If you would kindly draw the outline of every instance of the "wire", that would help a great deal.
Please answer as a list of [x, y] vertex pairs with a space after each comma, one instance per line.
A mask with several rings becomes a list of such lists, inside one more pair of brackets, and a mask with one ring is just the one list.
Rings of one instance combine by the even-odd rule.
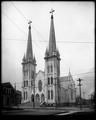
[[[71, 76], [74, 76], [84, 74], [95, 73], [93, 72], [84, 72], [86, 73], [75, 74]], [[19, 84], [23, 82], [21, 82], [16, 82], [16, 84]], [[64, 81], [59, 81], [62, 82], [66, 82]], [[41, 80], [46, 80], [44, 79], [43, 79]], [[63, 77], [61, 77], [59, 76], [61, 78]], [[31, 81], [30, 80], [30, 82], [31, 82]], [[58, 77], [58, 76], [57, 76], [57, 77]]]
[[25, 34], [26, 34], [15, 22], [14, 23], [10, 17], [8, 17], [8, 15], [3, 12], [4, 15], [8, 18], [11, 23], [13, 23], [13, 25], [15, 25], [19, 30]]
[[[69, 41], [56, 41], [59, 43], [74, 43], [78, 44], [80, 43], [84, 43], [87, 44], [85, 43], [89, 44], [93, 44], [95, 42], [81, 42]], [[16, 6], [12, 1], [11, 3], [19, 13], [28, 23], [28, 20], [25, 16]], [[41, 42], [47, 42], [49, 41], [45, 41], [45, 40], [41, 33], [33, 26], [32, 28], [38, 33], [39, 33], [40, 37], [43, 38], [44, 41], [38, 41]]]
[[[13, 2], [10, 3], [16, 8], [16, 9], [23, 18], [28, 22], [28, 20], [25, 16], [20, 10], [20, 8], [19, 10]], [[45, 40], [41, 33], [33, 26], [31, 27], [39, 34], [42, 39], [43, 37], [43, 40]]]
[[28, 20], [25, 16], [16, 6], [13, 2], [10, 3], [14, 6], [21, 16], [23, 16], [23, 17], [28, 23]]
[[[95, 42], [80, 42], [68, 41], [57, 41], [55, 42], [62, 43], [84, 43], [87, 44], [85, 43], [92, 44]], [[12, 38], [14, 39], [10, 38], [4, 38], [4, 40], [12, 40], [21, 41], [25, 41], [27, 40], [16, 39]], [[47, 42], [49, 41], [45, 41], [35, 40], [31, 40], [34, 41], [43, 42]]]
[[34, 25], [31, 27], [37, 32], [37, 36], [38, 35], [45, 41], [41, 41], [41, 42], [45, 42], [46, 41], [47, 42], [44, 38], [42, 34], [34, 27]]

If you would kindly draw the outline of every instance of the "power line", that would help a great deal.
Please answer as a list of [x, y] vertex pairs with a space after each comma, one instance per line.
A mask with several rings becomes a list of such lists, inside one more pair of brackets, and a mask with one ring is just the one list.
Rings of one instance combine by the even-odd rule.
[[[55, 42], [62, 43], [84, 43], [93, 44], [95, 42], [80, 42], [68, 41], [57, 41]], [[22, 41], [27, 41], [23, 39], [24, 40], [18, 39], [12, 38], [14, 39], [10, 38], [4, 38], [4, 40], [9, 40]], [[45, 41], [35, 40], [31, 40], [34, 41], [43, 42], [47, 42], [49, 41]]]
[[[56, 41], [59, 43], [77, 43], [75, 44], [80, 43], [84, 43], [87, 44], [85, 43], [89, 44], [93, 44], [95, 42], [82, 42], [70, 41]], [[23, 18], [28, 22], [28, 20], [25, 16], [16, 6], [13, 2], [11, 2], [12, 4]], [[41, 42], [49, 42], [47, 41], [46, 41], [41, 33], [33, 26], [32, 28], [39, 34], [41, 38], [43, 38], [44, 41], [38, 41]], [[8, 16], [7, 15], [7, 17], [8, 17]], [[11, 20], [11, 22], [12, 22], [12, 21]], [[16, 23], [15, 22], [15, 24], [16, 24]], [[20, 28], [19, 27], [19, 29], [20, 29]]]
[[[93, 72], [84, 72], [86, 73], [75, 74], [71, 76], [74, 76], [84, 74], [95, 73]], [[21, 82], [16, 82], [16, 84], [19, 84], [23, 82]], [[61, 78], [63, 76], [59, 77], [61, 76], [56, 76]], [[46, 80], [44, 79], [43, 79], [41, 80]], [[60, 82], [65, 82], [63, 81], [62, 81]]]
[[10, 3], [14, 6], [21, 16], [23, 16], [23, 17], [28, 23], [28, 20], [25, 16], [16, 6], [13, 2]]
[[25, 34], [26, 34], [15, 22], [14, 23], [10, 17], [8, 17], [8, 15], [3, 12], [3, 13], [8, 19], [12, 24], [13, 22], [13, 26], [14, 24], [19, 30]]
[[32, 27], [39, 35], [44, 41], [40, 41], [42, 42], [45, 42], [46, 41], [41, 33], [33, 26]]
[[[13, 2], [11, 2], [12, 4], [16, 9], [23, 18], [28, 22], [28, 20], [25, 16], [20, 10], [20, 8], [19, 10]], [[44, 38], [38, 30], [33, 26], [32, 27], [40, 36], [40, 37], [44, 39]]]
[[[77, 44], [81, 43], [82, 45], [82, 43], [89, 44], [93, 44], [95, 42], [87, 42], [89, 41], [85, 42], [81, 42], [71, 41], [56, 41], [59, 43], [76, 43]], [[19, 10], [13, 2], [11, 2], [11, 3], [19, 13], [28, 23], [28, 20], [25, 16], [20, 10], [20, 8]], [[43, 38], [44, 41], [38, 41], [41, 42], [47, 42], [49, 41], [45, 41], [45, 40], [42, 34], [33, 26], [32, 28], [38, 33], [39, 33], [40, 37]]]
[[74, 76], [84, 74], [95, 73], [93, 72], [84, 72], [86, 73], [75, 74], [71, 76]]
[[[19, 10], [13, 2], [11, 2], [12, 4], [16, 9], [23, 18], [28, 22], [28, 20], [25, 16], [20, 10], [20, 8]], [[42, 38], [45, 40], [41, 33], [33, 26], [32, 27], [40, 36]]]

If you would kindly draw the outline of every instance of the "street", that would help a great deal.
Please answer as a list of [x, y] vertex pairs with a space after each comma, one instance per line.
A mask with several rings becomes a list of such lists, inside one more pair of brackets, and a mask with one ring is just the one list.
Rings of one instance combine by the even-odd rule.
[[4, 110], [2, 111], [2, 115], [61, 115], [59, 116], [64, 115], [66, 115], [75, 113], [80, 112], [92, 112], [94, 111], [88, 108], [84, 108], [80, 110], [80, 108], [73, 107], [69, 107], [57, 108], [53, 108], [49, 107], [51, 108], [34, 108], [36, 109], [30, 108], [21, 109], [13, 110]]

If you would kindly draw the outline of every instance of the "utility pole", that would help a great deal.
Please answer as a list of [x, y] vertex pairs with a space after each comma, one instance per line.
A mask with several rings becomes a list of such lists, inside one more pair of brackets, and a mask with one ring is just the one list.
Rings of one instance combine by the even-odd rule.
[[33, 103], [34, 106], [33, 107], [35, 108], [35, 78], [34, 81], [34, 105]]
[[78, 86], [79, 86], [80, 98], [80, 109], [82, 109], [82, 105], [81, 98], [82, 100], [81, 92], [81, 88], [82, 84], [81, 83], [82, 79], [79, 78], [77, 81], [79, 82]]

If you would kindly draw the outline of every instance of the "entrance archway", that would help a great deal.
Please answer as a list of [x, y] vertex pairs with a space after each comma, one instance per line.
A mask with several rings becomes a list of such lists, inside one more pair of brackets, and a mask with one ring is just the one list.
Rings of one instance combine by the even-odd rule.
[[36, 95], [36, 106], [38, 106], [39, 108], [40, 102], [40, 97], [38, 93]]
[[34, 102], [34, 95], [32, 93], [31, 98], [31, 102]]
[[45, 101], [45, 97], [43, 93], [41, 95], [41, 103]]

